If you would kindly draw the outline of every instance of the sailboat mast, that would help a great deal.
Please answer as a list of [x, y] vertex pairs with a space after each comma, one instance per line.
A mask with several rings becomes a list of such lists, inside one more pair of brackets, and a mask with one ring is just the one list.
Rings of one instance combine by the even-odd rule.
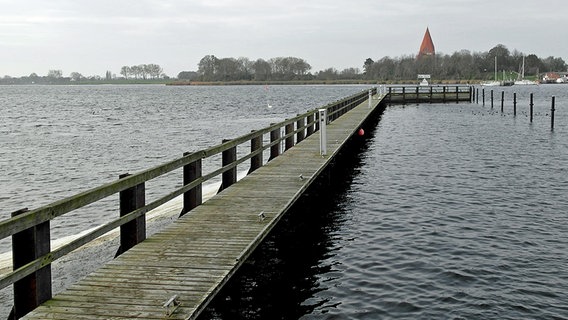
[[497, 81], [497, 56], [495, 56], [495, 81]]
[[521, 78], [522, 79], [524, 80], [525, 76], [525, 56], [523, 55], [522, 65]]

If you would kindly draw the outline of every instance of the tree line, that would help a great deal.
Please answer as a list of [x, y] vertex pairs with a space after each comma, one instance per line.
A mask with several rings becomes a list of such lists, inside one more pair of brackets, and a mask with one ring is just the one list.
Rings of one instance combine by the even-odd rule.
[[[206, 55], [198, 62], [197, 71], [182, 71], [176, 77], [181, 80], [202, 81], [284, 81], [299, 80], [303, 81], [316, 80], [356, 80], [390, 82], [415, 80], [418, 74], [430, 74], [434, 79], [468, 81], [493, 79], [494, 75], [495, 57], [497, 57], [497, 71], [519, 72], [523, 59], [525, 60], [525, 75], [532, 76], [553, 71], [566, 71], [568, 66], [562, 58], [550, 56], [542, 59], [534, 54], [525, 55], [517, 50], [510, 51], [505, 45], [500, 44], [485, 52], [473, 52], [463, 50], [450, 54], [439, 54], [418, 58], [412, 54], [395, 58], [385, 57], [375, 60], [368, 58], [362, 63], [362, 70], [356, 67], [347, 68], [340, 71], [332, 67], [312, 73], [312, 67], [305, 59], [294, 57], [277, 57], [266, 60], [261, 58], [254, 60], [245, 57], [235, 58], [218, 58], [213, 55]], [[73, 72], [66, 78], [61, 70], [50, 70], [46, 76], [39, 76], [35, 73], [18, 78], [7, 76], [0, 78], [0, 84], [61, 84], [82, 82], [91, 83], [109, 82], [114, 83], [133, 81], [156, 81], [170, 78], [164, 74], [161, 66], [156, 64], [142, 64], [130, 66], [123, 66], [120, 70], [121, 77], [108, 70], [104, 76], [85, 76], [78, 72]]]
[[517, 50], [510, 51], [505, 45], [500, 44], [485, 52], [472, 52], [464, 50], [450, 54], [440, 54], [418, 58], [413, 55], [402, 56], [397, 58], [383, 57], [375, 61], [369, 57], [363, 62], [362, 69], [356, 68], [347, 68], [340, 71], [332, 67], [311, 74], [311, 65], [302, 58], [286, 57], [273, 58], [268, 60], [260, 59], [253, 61], [247, 58], [218, 58], [213, 55], [207, 55], [200, 60], [197, 71], [183, 71], [178, 74], [178, 79], [183, 80], [206, 81], [228, 81], [245, 80], [268, 81], [307, 80], [369, 80], [386, 82], [412, 80], [416, 79], [418, 74], [430, 74], [434, 79], [453, 80], [484, 80], [493, 78], [494, 74], [495, 57], [497, 57], [499, 72], [520, 72], [523, 56], [525, 60], [525, 75], [534, 76], [540, 73], [555, 71], [566, 71], [568, 66], [562, 58], [552, 57], [540, 58], [534, 54], [526, 55]]
[[268, 60], [260, 59], [253, 61], [248, 58], [243, 57], [239, 58], [218, 58], [213, 55], [206, 55], [199, 61], [197, 72], [183, 71], [178, 74], [178, 79], [183, 80], [216, 81], [235, 81], [240, 80], [273, 81], [308, 80], [312, 78], [310, 73], [311, 67], [309, 63], [303, 59], [295, 57], [280, 57], [272, 58]]
[[123, 66], [121, 69], [120, 74], [124, 76], [125, 79], [130, 79], [131, 77], [135, 79], [158, 79], [163, 78], [166, 76], [163, 72], [163, 68], [159, 65], [155, 64], [140, 64], [142, 65], [127, 66]]
[[0, 84], [60, 84], [83, 83], [98, 83], [102, 82], [121, 83], [126, 83], [134, 81], [151, 81], [163, 79], [167, 80], [171, 79], [167, 75], [163, 73], [163, 68], [157, 64], [142, 64], [131, 66], [123, 66], [120, 71], [121, 78], [108, 69], [103, 77], [99, 75], [85, 76], [78, 72], [71, 72], [67, 77], [63, 75], [63, 71], [56, 69], [49, 70], [46, 76], [41, 76], [36, 73], [32, 73], [28, 76], [23, 76], [18, 78], [9, 76], [0, 77]]
[[498, 73], [520, 73], [524, 58], [524, 74], [533, 77], [541, 73], [556, 71], [566, 71], [567, 65], [563, 59], [555, 57], [540, 58], [534, 54], [525, 55], [517, 50], [510, 51], [506, 46], [500, 44], [485, 52], [472, 52], [464, 50], [449, 55], [445, 54], [438, 54], [434, 56], [424, 56], [418, 59], [414, 56], [405, 56], [398, 58], [384, 57], [374, 62], [370, 57], [364, 63], [364, 78], [382, 81], [416, 79], [417, 74], [431, 74], [434, 79], [461, 80], [485, 80], [494, 78], [495, 62], [496, 57]]

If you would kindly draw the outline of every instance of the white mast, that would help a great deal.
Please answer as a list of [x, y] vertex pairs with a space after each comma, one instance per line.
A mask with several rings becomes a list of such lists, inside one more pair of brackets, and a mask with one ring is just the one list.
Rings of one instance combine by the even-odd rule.
[[497, 56], [495, 56], [495, 81], [497, 81]]

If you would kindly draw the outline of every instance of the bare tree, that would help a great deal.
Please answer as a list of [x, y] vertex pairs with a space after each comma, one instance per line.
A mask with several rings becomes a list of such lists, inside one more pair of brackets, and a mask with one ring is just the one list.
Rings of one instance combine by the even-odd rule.
[[131, 72], [131, 67], [127, 66], [123, 66], [121, 69], [120, 74], [124, 76], [127, 80], [128, 79], [132, 71]]
[[63, 73], [62, 70], [49, 70], [47, 76], [47, 77], [52, 78], [58, 79], [61, 78]]

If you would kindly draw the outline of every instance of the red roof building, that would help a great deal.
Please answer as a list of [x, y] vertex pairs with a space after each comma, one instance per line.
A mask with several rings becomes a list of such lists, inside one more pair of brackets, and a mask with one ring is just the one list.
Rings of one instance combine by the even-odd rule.
[[435, 50], [433, 42], [428, 28], [427, 28], [421, 44], [417, 58], [421, 58], [423, 56], [434, 56], [435, 54]]

